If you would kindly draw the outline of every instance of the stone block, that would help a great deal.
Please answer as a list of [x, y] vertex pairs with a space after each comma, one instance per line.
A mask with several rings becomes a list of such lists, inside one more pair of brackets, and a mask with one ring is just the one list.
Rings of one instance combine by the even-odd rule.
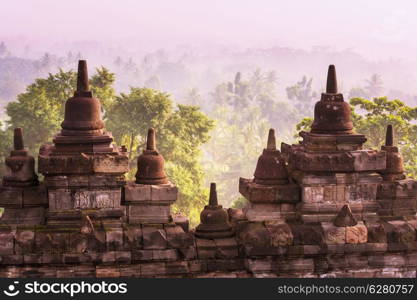
[[184, 261], [180, 261], [176, 262], [167, 262], [166, 265], [166, 273], [169, 274], [181, 274], [188, 275], [189, 271], [188, 263]]
[[322, 186], [305, 186], [303, 187], [302, 188], [302, 201], [305, 203], [319, 203], [323, 202], [324, 198], [324, 187]]
[[324, 233], [324, 242], [327, 244], [344, 244], [346, 241], [346, 231], [345, 227], [337, 227], [332, 224], [333, 223], [327, 222], [322, 222], [321, 225], [322, 228]]
[[71, 175], [84, 174], [105, 173], [118, 175], [126, 173], [129, 171], [128, 161], [128, 157], [124, 155], [100, 155], [96, 154], [92, 155], [84, 153], [81, 154], [53, 156], [40, 154], [38, 158], [38, 171], [42, 174], [52, 175], [71, 174]]
[[48, 205], [48, 201], [47, 192], [45, 186], [41, 184], [41, 185], [34, 187], [28, 187], [23, 189], [23, 206], [27, 207], [36, 206], [43, 206]]
[[239, 183], [239, 192], [248, 200], [253, 203], [296, 203], [300, 201], [300, 189], [297, 185], [293, 184], [289, 184], [270, 186], [257, 184], [251, 180], [243, 178], [240, 178]]
[[108, 251], [115, 251], [122, 250], [123, 248], [123, 231], [120, 227], [120, 229], [115, 228], [113, 229], [106, 229], [106, 247]]
[[260, 273], [278, 271], [278, 268], [277, 263], [270, 259], [245, 259], [245, 267], [249, 272], [254, 273]]
[[18, 254], [30, 253], [33, 252], [35, 243], [35, 234], [34, 230], [26, 229], [28, 230], [22, 229], [18, 229], [15, 236], [15, 252]]
[[291, 228], [285, 223], [276, 224], [272, 223], [266, 223], [266, 227], [267, 229], [270, 233], [271, 241], [271, 245], [274, 246], [288, 246], [293, 244], [293, 236], [291, 230]]
[[409, 267], [417, 267], [417, 253], [408, 253], [404, 256], [406, 257], [406, 263], [407, 261], [406, 265]]
[[166, 266], [165, 262], [155, 262], [153, 263], [146, 263], [141, 265], [141, 275], [147, 277], [157, 277], [160, 275], [164, 275], [167, 273]]
[[368, 261], [370, 266], [373, 267], [400, 267], [404, 266], [406, 262], [406, 258], [402, 255], [398, 254], [386, 254], [382, 255], [372, 255], [368, 257]]
[[150, 261], [153, 259], [153, 250], [132, 250], [132, 260], [133, 262]]
[[99, 278], [119, 278], [120, 276], [120, 271], [118, 267], [104, 266], [97, 266], [96, 269], [96, 277]]
[[53, 189], [64, 188], [68, 188], [69, 185], [68, 180], [68, 176], [60, 175], [51, 176], [45, 175], [44, 180], [45, 185], [49, 188]]
[[229, 221], [232, 225], [237, 223], [241, 221], [245, 221], [246, 219], [246, 217], [243, 211], [243, 209], [239, 209], [229, 208], [227, 210], [229, 218]]
[[381, 199], [407, 198], [413, 198], [417, 197], [417, 183], [414, 179], [408, 178], [403, 180], [393, 181], [382, 181], [378, 189], [378, 198]]
[[217, 248], [213, 240], [196, 238], [196, 240], [197, 254], [199, 259], [214, 259], [216, 256], [217, 252]]
[[79, 266], [74, 266], [74, 276], [78, 278], [90, 278], [95, 276], [96, 270], [95, 266], [81, 265]]
[[88, 188], [89, 186], [89, 176], [87, 175], [73, 175], [67, 177], [68, 182], [68, 186], [72, 187], [73, 188]]
[[100, 256], [101, 254], [101, 259], [102, 259], [101, 263], [105, 265], [111, 265], [115, 264], [116, 260], [116, 256], [115, 251], [105, 251], [107, 252], [99, 253]]
[[364, 223], [360, 221], [357, 225], [353, 226], [347, 226], [346, 229], [346, 243], [352, 244], [365, 243], [367, 242], [368, 235], [367, 228], [364, 224]]
[[300, 225], [293, 224], [289, 224], [293, 237], [293, 243], [296, 245], [307, 245], [322, 244], [324, 239], [324, 234], [323, 229], [319, 224], [311, 225], [300, 224]]
[[368, 242], [371, 243], [386, 243], [387, 241], [387, 237], [386, 232], [384, 226], [380, 223], [370, 222], [366, 222], [366, 225], [368, 233]]
[[88, 175], [88, 183], [89, 187], [94, 189], [99, 188], [120, 188], [125, 186], [126, 184], [126, 180], [124, 176], [125, 175], [115, 175], [99, 174], [96, 174], [92, 175]]
[[217, 249], [216, 257], [219, 258], [230, 258], [237, 257], [238, 255], [238, 247], [237, 242], [235, 238], [224, 238], [220, 239], [214, 239], [214, 242]]
[[174, 223], [181, 227], [184, 231], [184, 232], [188, 233], [189, 231], [189, 220], [184, 216], [180, 214], [175, 214], [171, 217], [173, 218], [173, 223]]
[[35, 251], [42, 253], [62, 253], [70, 248], [70, 237], [69, 233], [63, 232], [49, 232], [45, 230], [40, 231], [35, 231]]
[[0, 263], [2, 265], [21, 265], [25, 263], [24, 259], [24, 255], [20, 254], [14, 254], [10, 255], [5, 255], [1, 256]]
[[14, 234], [12, 231], [8, 230], [0, 230], [0, 255], [9, 255], [14, 254]]
[[56, 210], [69, 210], [73, 208], [74, 206], [73, 201], [71, 195], [71, 190], [69, 189], [64, 189], [60, 188], [62, 189], [49, 189], [48, 192], [49, 208], [51, 211]]
[[307, 172], [337, 172], [341, 173], [371, 171], [382, 170], [386, 168], [386, 155], [384, 151], [368, 150], [357, 150], [353, 151], [347, 151], [330, 153], [322, 152], [312, 152], [296, 151], [291, 154], [290, 160], [297, 170]]
[[[41, 261], [42, 259], [42, 264], [63, 264], [64, 262], [64, 258], [62, 254], [50, 253], [43, 253], [42, 256]], [[81, 260], [80, 260], [81, 262], [83, 261]]]
[[91, 209], [114, 208], [120, 208], [121, 202], [121, 189], [96, 190], [78, 189], [71, 192], [71, 196], [73, 205], [72, 209]]
[[23, 189], [19, 188], [7, 187], [0, 187], [0, 207], [8, 208], [19, 208], [23, 207]]
[[138, 203], [144, 202], [146, 203], [152, 200], [151, 195], [151, 186], [149, 185], [137, 184], [133, 182], [128, 182], [128, 183], [124, 188], [124, 198], [126, 203], [133, 203], [140, 202]]
[[174, 261], [178, 259], [178, 254], [176, 250], [174, 249], [167, 249], [163, 250], [152, 250], [152, 254], [153, 260], [168, 261]]
[[284, 216], [281, 212], [281, 206], [278, 204], [253, 203], [252, 204], [251, 202], [248, 206], [243, 209], [243, 211], [247, 220], [254, 222], [260, 222], [268, 220], [285, 220]]
[[187, 260], [191, 260], [196, 258], [197, 257], [197, 253], [196, 248], [195, 246], [191, 246], [187, 248], [182, 248], [178, 249], [178, 251], [182, 259]]
[[359, 268], [363, 268], [367, 266], [368, 262], [368, 257], [365, 255], [358, 254], [354, 254], [352, 255], [348, 255], [346, 256], [347, 262], [349, 268], [355, 268], [355, 269]]
[[124, 266], [121, 266], [120, 269], [120, 276], [121, 278], [138, 277], [141, 273], [140, 265], [128, 265]]
[[115, 258], [115, 262], [118, 264], [130, 264], [132, 261], [132, 256], [130, 251], [114, 251]]
[[[63, 256], [63, 260], [64, 264], [79, 264], [80, 262], [80, 256], [78, 254], [74, 253], [64, 253]], [[104, 252], [103, 257], [107, 254], [105, 253]], [[103, 261], [104, 263], [104, 258]]]
[[168, 183], [168, 184], [155, 185], [151, 185], [151, 196], [152, 202], [172, 203], [176, 201], [178, 193], [178, 188], [174, 185], [172, 183]]
[[203, 261], [195, 260], [190, 260], [192, 261], [188, 261], [188, 268], [190, 273], [201, 273], [207, 271], [207, 267], [205, 263]]
[[22, 208], [6, 208], [0, 218], [0, 223], [8, 225], [19, 225], [23, 224], [28, 225], [41, 225], [45, 223], [45, 208], [41, 207], [27, 207]]
[[330, 269], [334, 269], [339, 270], [347, 269], [349, 265], [348, 262], [347, 256], [343, 254], [332, 254], [326, 256], [327, 262]]
[[414, 229], [411, 225], [404, 221], [400, 220], [396, 221], [392, 221], [384, 222], [382, 224], [386, 233], [388, 243], [406, 243], [411, 242], [416, 240], [416, 233]]
[[[326, 174], [322, 175], [312, 174], [307, 172], [303, 172], [298, 170], [294, 170], [291, 175], [292, 177], [299, 185], [304, 186], [326, 185], [335, 185], [338, 183], [337, 178], [337, 174]], [[348, 174], [350, 173], [345, 173]]]
[[143, 238], [142, 229], [140, 225], [129, 225], [125, 227], [123, 231], [123, 236], [124, 244], [125, 248], [133, 250], [136, 249], [140, 249], [143, 245]]
[[174, 226], [165, 226], [164, 228], [166, 232], [167, 236], [167, 238], [168, 246], [174, 248], [186, 248], [193, 245], [194, 243], [194, 239], [192, 234], [184, 232], [184, 231], [181, 226], [176, 225]]
[[128, 205], [127, 210], [128, 220], [129, 224], [152, 223], [167, 223], [171, 221], [171, 211], [169, 205], [149, 205], [145, 204], [143, 205]]
[[210, 272], [230, 272], [243, 269], [245, 268], [245, 265], [244, 260], [240, 259], [216, 259], [212, 260], [209, 260], [205, 263], [207, 263], [207, 271]]
[[300, 272], [305, 273], [314, 271], [314, 260], [310, 258], [298, 258], [294, 259], [291, 259], [279, 261], [279, 263], [278, 268], [280, 273], [295, 273]]

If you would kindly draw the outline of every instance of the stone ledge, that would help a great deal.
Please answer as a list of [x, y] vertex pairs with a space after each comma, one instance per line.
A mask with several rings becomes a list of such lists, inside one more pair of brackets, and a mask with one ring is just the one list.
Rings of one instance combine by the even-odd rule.
[[178, 189], [175, 185], [171, 183], [158, 185], [151, 185], [137, 184], [133, 182], [128, 182], [124, 189], [124, 200], [127, 205], [140, 204], [160, 204], [169, 205], [175, 202], [177, 198], [178, 194]]
[[98, 173], [105, 174], [118, 174], [122, 175], [129, 171], [128, 162], [128, 156], [117, 154], [113, 155], [105, 154], [98, 154], [90, 155], [83, 153], [80, 154], [70, 155], [57, 155], [53, 156], [43, 155], [39, 155], [38, 162], [38, 172], [44, 175], [77, 174], [94, 174]]
[[358, 172], [382, 170], [386, 169], [386, 153], [382, 151], [370, 150], [360, 150], [344, 152], [331, 152], [327, 153], [313, 152], [308, 152], [299, 150], [290, 153], [290, 165], [294, 166], [295, 169], [306, 172]]
[[262, 185], [255, 183], [251, 179], [239, 178], [239, 192], [252, 203], [296, 203], [300, 201], [300, 189], [297, 185], [293, 184], [276, 185], [270, 186]]

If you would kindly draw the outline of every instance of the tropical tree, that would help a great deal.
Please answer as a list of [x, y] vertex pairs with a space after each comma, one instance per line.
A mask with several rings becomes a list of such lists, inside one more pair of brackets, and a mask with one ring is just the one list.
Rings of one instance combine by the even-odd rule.
[[4, 170], [5, 164], [5, 159], [9, 154], [13, 146], [12, 141], [12, 131], [8, 129], [5, 129], [1, 121], [0, 124], [0, 178], [3, 177], [5, 169]]
[[365, 79], [365, 86], [363, 87], [356, 87], [352, 88], [349, 92], [349, 99], [356, 98], [364, 98], [369, 99], [375, 97], [379, 97], [383, 91], [383, 82], [381, 76], [377, 74], [372, 74], [370, 78], [369, 79]]
[[132, 87], [129, 93], [118, 96], [108, 113], [108, 118], [106, 126], [113, 134], [117, 143], [127, 145], [131, 168], [129, 175], [132, 178], [136, 171], [136, 159], [140, 152], [145, 146], [147, 130], [151, 127], [155, 127], [157, 134], [157, 147], [166, 160], [166, 170], [171, 180], [178, 185], [180, 193], [179, 198], [175, 205], [176, 210], [189, 216], [194, 225], [198, 220], [199, 214], [207, 199], [207, 190], [204, 186], [202, 169], [200, 161], [201, 157], [201, 146], [209, 140], [209, 133], [213, 126], [213, 121], [201, 112], [197, 106], [181, 105], [174, 106], [173, 101], [168, 94], [148, 88], [136, 88]]
[[313, 78], [308, 78], [304, 75], [301, 80], [296, 83], [295, 85], [287, 87], [286, 90], [288, 98], [289, 99], [294, 101], [294, 104], [299, 113], [305, 116], [312, 115], [313, 103], [317, 96], [317, 93], [312, 90], [312, 84]]
[[210, 115], [216, 122], [216, 126], [212, 133], [213, 138], [207, 144], [203, 146], [204, 156], [203, 165], [207, 185], [211, 182], [217, 182], [219, 200], [224, 206], [229, 207], [239, 199], [238, 182], [238, 177], [252, 177], [256, 164], [258, 158], [266, 144], [268, 131], [271, 126], [269, 122], [263, 117], [259, 108], [255, 107], [250, 108], [243, 111], [239, 114], [234, 114], [232, 108], [218, 105]]

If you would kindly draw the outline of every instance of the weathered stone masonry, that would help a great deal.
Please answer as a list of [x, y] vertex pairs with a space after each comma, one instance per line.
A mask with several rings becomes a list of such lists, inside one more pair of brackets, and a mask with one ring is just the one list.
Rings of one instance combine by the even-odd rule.
[[252, 179], [239, 178], [239, 190], [250, 202], [244, 210], [225, 209], [218, 204], [215, 184], [211, 184], [208, 204], [201, 213], [201, 224], [195, 229], [190, 229], [186, 217], [171, 214], [170, 207], [177, 198], [177, 187], [169, 181], [164, 171], [164, 160], [157, 149], [155, 130], [149, 129], [146, 150], [139, 156], [136, 182], [126, 182], [124, 175], [129, 170], [126, 149], [115, 145], [111, 134], [105, 130], [101, 115], [100, 101], [89, 91], [86, 61], [79, 61], [77, 91], [66, 103], [62, 129], [53, 140], [53, 145], [45, 145], [40, 148], [38, 172], [45, 176], [40, 183], [34, 169], [34, 160], [24, 148], [22, 129], [14, 129], [14, 147], [6, 161], [7, 172], [0, 188], [0, 206], [6, 208], [0, 220], [0, 277], [416, 277], [417, 263], [416, 216], [417, 182], [404, 176], [402, 158], [393, 142], [393, 128], [388, 126], [386, 143], [379, 151], [362, 149], [367, 137], [354, 133], [350, 116], [350, 107], [338, 92], [335, 67], [329, 66], [326, 91], [316, 105], [311, 132], [301, 132], [302, 142], [296, 145], [281, 144], [281, 151], [276, 148], [274, 129], [270, 129], [267, 145], [259, 159]]

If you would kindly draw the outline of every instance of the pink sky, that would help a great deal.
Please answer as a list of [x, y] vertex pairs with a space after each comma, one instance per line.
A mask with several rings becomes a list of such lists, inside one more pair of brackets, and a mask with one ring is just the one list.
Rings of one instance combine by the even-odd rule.
[[417, 41], [416, 37], [417, 19], [414, 15], [417, 7], [416, 1], [369, 0], [365, 1], [356, 0], [344, 1], [327, 0], [301, 1], [259, 0], [248, 1], [242, 0], [205, 0], [179, 0], [171, 1], [151, 0], [147, 1], [131, 0], [15, 0], [3, 2], [0, 12], [0, 38], [8, 40], [20, 39], [33, 42], [54, 43], [81, 41], [97, 41], [103, 43], [125, 46], [140, 47], [144, 44], [148, 47], [165, 45], [182, 44], [222, 43], [246, 46], [269, 46], [274, 44], [304, 48], [320, 45], [330, 45], [338, 49], [352, 48], [368, 56], [398, 56], [413, 57], [417, 49]]

